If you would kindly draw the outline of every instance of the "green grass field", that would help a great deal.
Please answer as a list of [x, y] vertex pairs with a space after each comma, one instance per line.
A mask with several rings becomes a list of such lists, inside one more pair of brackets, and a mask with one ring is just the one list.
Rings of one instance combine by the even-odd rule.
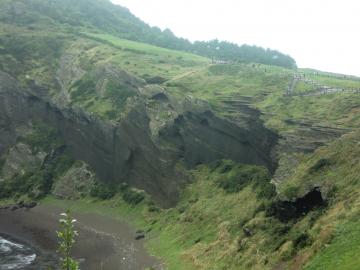
[[167, 80], [171, 79], [176, 76], [186, 73], [202, 66], [205, 66], [211, 62], [209, 59], [189, 53], [172, 50], [158, 47], [147, 44], [137, 42], [118, 38], [110, 35], [87, 33], [82, 33], [88, 38], [92, 38], [96, 40], [113, 46], [114, 54], [110, 61], [137, 75], [145, 79], [148, 79], [152, 77], [159, 76]]
[[186, 61], [193, 61], [205, 63], [209, 62], [209, 59], [196, 55], [184, 52], [163, 48], [144, 43], [137, 42], [119, 38], [117, 37], [106, 34], [84, 33], [84, 35], [101, 40], [106, 41], [116, 46], [121, 48], [122, 50], [126, 50], [133, 51], [134, 53], [154, 55], [155, 56], [168, 56], [174, 58], [179, 57]]
[[305, 270], [336, 270], [340, 269], [345, 270], [351, 270], [358, 269], [360, 264], [360, 256], [359, 258], [360, 250], [360, 224], [357, 220], [357, 222], [349, 222], [341, 224], [336, 228], [334, 238], [321, 252], [320, 254], [316, 255], [304, 269]]

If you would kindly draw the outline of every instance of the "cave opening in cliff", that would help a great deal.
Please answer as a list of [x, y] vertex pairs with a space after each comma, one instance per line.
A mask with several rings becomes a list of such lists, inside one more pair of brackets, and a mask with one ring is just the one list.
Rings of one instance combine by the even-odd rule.
[[274, 216], [283, 222], [287, 222], [291, 220], [299, 218], [302, 216], [304, 216], [314, 209], [326, 206], [326, 201], [325, 201], [319, 188], [314, 188], [302, 197], [298, 198], [294, 201], [278, 201], [272, 204], [269, 210], [269, 214]]
[[307, 213], [313, 209], [317, 207], [322, 206], [326, 203], [325, 202], [322, 196], [322, 194], [319, 188], [314, 188], [313, 190], [308, 193], [303, 197], [299, 198], [295, 201], [295, 207], [299, 215], [302, 215]]

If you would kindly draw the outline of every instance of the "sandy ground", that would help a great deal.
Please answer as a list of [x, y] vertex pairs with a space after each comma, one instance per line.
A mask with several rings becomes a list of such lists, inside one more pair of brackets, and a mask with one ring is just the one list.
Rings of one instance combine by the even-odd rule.
[[[152, 267], [155, 269], [164, 269], [160, 262], [155, 258], [150, 256], [143, 247], [143, 240], [135, 240], [135, 230], [126, 224], [119, 221], [94, 214], [85, 214], [73, 213], [74, 217], [78, 220], [77, 227], [79, 234], [76, 245], [73, 250], [72, 256], [81, 262], [81, 270], [140, 270]], [[38, 206], [32, 209], [20, 209], [15, 211], [5, 210], [0, 210], [0, 232], [30, 244], [38, 250], [38, 263], [45, 261], [54, 265], [54, 260], [56, 260], [56, 247], [57, 243], [56, 232], [59, 228], [58, 223], [59, 214], [63, 211], [54, 207]], [[28, 268], [38, 270], [40, 268]]]

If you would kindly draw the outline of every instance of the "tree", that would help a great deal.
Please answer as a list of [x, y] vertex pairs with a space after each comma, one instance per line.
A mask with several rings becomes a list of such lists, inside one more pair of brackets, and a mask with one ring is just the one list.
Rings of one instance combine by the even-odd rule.
[[75, 229], [74, 225], [76, 221], [71, 215], [70, 210], [67, 210], [66, 213], [62, 213], [59, 221], [61, 229], [57, 232], [58, 240], [59, 238], [58, 247], [58, 251], [61, 255], [61, 270], [79, 270], [79, 264], [77, 261], [70, 257], [70, 252], [72, 248], [75, 243], [75, 237], [79, 234]]

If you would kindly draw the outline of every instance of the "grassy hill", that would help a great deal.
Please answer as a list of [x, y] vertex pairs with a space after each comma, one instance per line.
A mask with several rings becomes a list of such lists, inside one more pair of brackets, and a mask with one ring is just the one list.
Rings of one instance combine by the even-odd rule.
[[[184, 49], [186, 42], [170, 35], [171, 44], [178, 44], [180, 50], [166, 42], [158, 41], [158, 37], [166, 39], [166, 33], [150, 28], [123, 8], [115, 7], [106, 1], [57, 1], [31, 0], [4, 1], [0, 1], [0, 71], [10, 74], [24, 93], [33, 95], [58, 109], [59, 114], [72, 114], [84, 127], [96, 120], [106, 133], [111, 125], [116, 127], [110, 139], [123, 124], [130, 135], [125, 140], [136, 139], [136, 144], [121, 149], [126, 155], [112, 158], [125, 160], [132, 169], [126, 176], [141, 179], [133, 171], [142, 170], [148, 173], [148, 167], [134, 167], [135, 148], [149, 138], [150, 143], [138, 151], [151, 152], [162, 167], [173, 160], [162, 160], [179, 154], [173, 150], [178, 141], [196, 138], [193, 148], [205, 143], [196, 137], [200, 127], [208, 127], [212, 123], [205, 116], [215, 116], [227, 123], [217, 128], [216, 132], [223, 133], [240, 128], [244, 136], [237, 139], [248, 145], [246, 130], [260, 144], [265, 143], [260, 128], [264, 124], [279, 141], [271, 153], [276, 167], [274, 172], [258, 164], [243, 164], [227, 159], [214, 162], [201, 162], [192, 168], [186, 165], [186, 158], [181, 155], [174, 166], [183, 179], [177, 205], [163, 210], [143, 191], [119, 182], [99, 181], [84, 162], [74, 160], [66, 150], [54, 158], [47, 167], [42, 166], [40, 160], [65, 144], [58, 133], [40, 121], [20, 130], [22, 135], [0, 158], [1, 196], [9, 200], [42, 198], [42, 203], [60, 205], [86, 212], [93, 211], [117, 218], [124, 218], [146, 232], [148, 249], [155, 255], [162, 258], [170, 270], [217, 269], [307, 269], [356, 269], [359, 261], [356, 255], [359, 251], [360, 205], [359, 159], [360, 93], [351, 90], [360, 89], [360, 78], [306, 69], [290, 69], [248, 61], [225, 64], [213, 64], [210, 58], [190, 53], [192, 49]], [[60, 190], [70, 183], [75, 190], [72, 200], [60, 200], [47, 195], [55, 189]], [[69, 180], [69, 175], [78, 175], [85, 170], [90, 179]], [[14, 173], [11, 165], [14, 161], [25, 173]], [[101, 155], [121, 145], [115, 145], [95, 153]], [[291, 93], [288, 88], [294, 82], [294, 75], [302, 78], [297, 80]], [[142, 164], [154, 165], [147, 155]], [[190, 130], [189, 136], [180, 137], [186, 132], [183, 125]], [[90, 130], [86, 137], [91, 137], [97, 130]], [[11, 120], [5, 119], [0, 125], [8, 125]], [[166, 179], [162, 185], [171, 185], [170, 179]], [[322, 91], [328, 89], [344, 89], [344, 91]], [[166, 136], [172, 137], [173, 141], [165, 141]], [[213, 144], [204, 146], [213, 149]], [[79, 108], [84, 114], [76, 113]], [[159, 154], [163, 150], [167, 155]]]
[[[129, 12], [127, 8], [112, 4], [109, 0], [80, 0], [75, 2], [68, 0], [63, 1], [57, 0], [53, 1], [45, 0], [18, 0], [14, 1], [1, 1], [0, 21], [6, 24], [16, 25], [20, 27], [45, 30], [43, 29], [56, 28], [72, 32], [91, 31], [100, 34], [109, 34], [117, 37], [145, 43], [151, 44], [165, 48], [174, 49], [198, 54], [206, 57], [224, 60], [247, 62], [257, 62], [276, 65], [291, 68], [296, 66], [295, 60], [289, 56], [277, 51], [254, 46], [244, 45], [239, 45], [227, 42], [220, 42], [216, 40], [206, 42], [201, 40], [193, 43], [185, 39], [176, 37], [168, 28], [162, 31], [157, 27], [151, 27]], [[221, 48], [220, 53], [216, 48]]]
[[82, 33], [87, 37], [111, 46], [115, 49], [122, 52], [108, 60], [120, 66], [124, 67], [132, 73], [144, 79], [150, 79], [155, 77], [159, 77], [157, 83], [162, 83], [176, 76], [192, 71], [197, 67], [201, 67], [211, 63], [210, 59], [185, 52], [167, 49], [151, 45], [118, 38], [114, 36], [104, 34]]

